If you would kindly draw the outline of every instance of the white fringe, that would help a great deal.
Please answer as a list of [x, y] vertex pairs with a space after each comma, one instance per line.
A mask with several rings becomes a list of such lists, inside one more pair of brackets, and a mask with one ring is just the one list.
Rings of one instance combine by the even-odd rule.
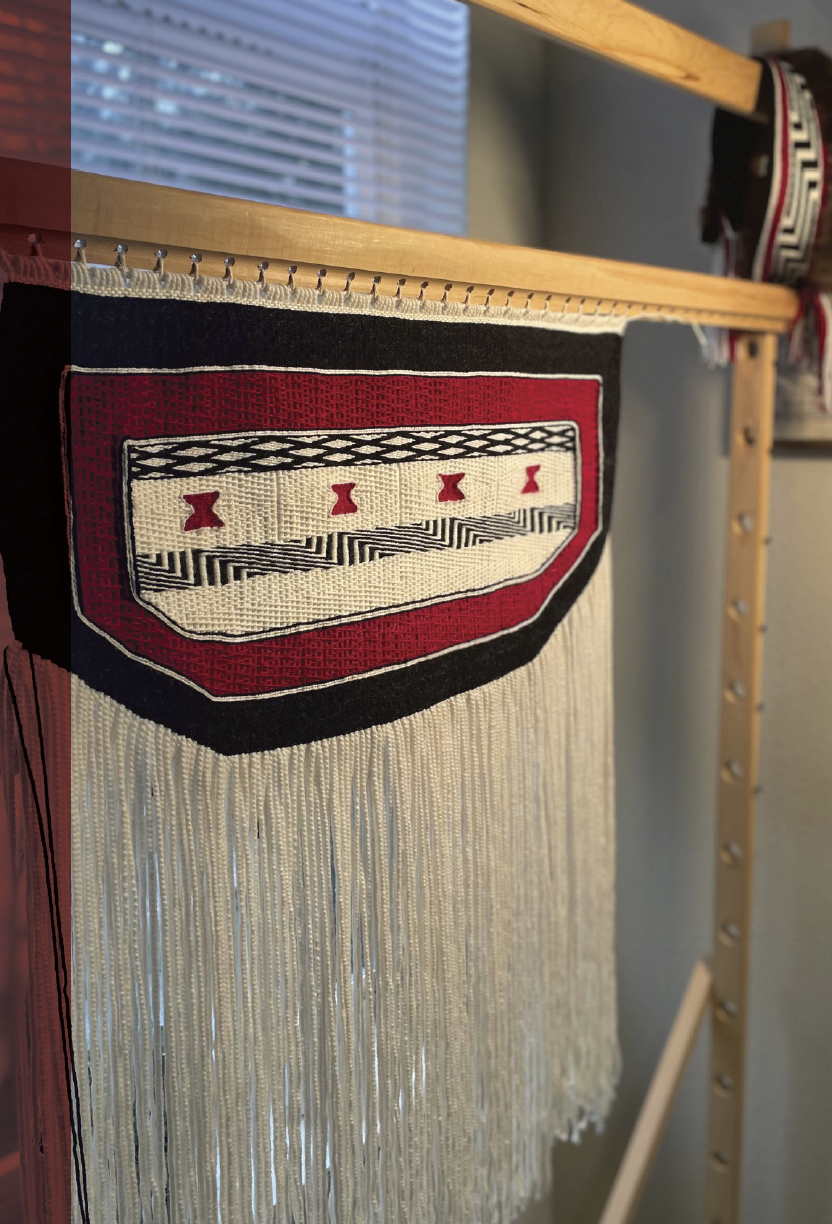
[[498, 1224], [550, 1188], [550, 1142], [605, 1118], [619, 1069], [614, 968], [614, 856], [609, 571], [607, 558], [536, 661], [504, 678], [393, 724], [306, 746], [235, 757], [220, 756], [136, 716], [73, 679], [72, 1004], [91, 1221], [106, 1224]]

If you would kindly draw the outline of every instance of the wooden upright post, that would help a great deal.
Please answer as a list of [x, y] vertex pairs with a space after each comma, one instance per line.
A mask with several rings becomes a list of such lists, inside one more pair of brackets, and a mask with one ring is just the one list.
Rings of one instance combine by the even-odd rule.
[[740, 1200], [744, 1086], [755, 813], [758, 776], [760, 695], [769, 486], [775, 394], [777, 339], [772, 333], [739, 339], [733, 371], [729, 513], [723, 641], [719, 786], [717, 825], [715, 918], [713, 961], [714, 1011], [712, 1021], [711, 1069], [705, 1224], [738, 1224]]

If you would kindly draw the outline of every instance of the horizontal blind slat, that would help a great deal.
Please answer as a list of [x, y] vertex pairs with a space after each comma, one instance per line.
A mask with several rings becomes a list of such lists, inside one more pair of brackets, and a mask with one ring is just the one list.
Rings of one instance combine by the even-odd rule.
[[[92, 139], [81, 129], [73, 139], [73, 155], [86, 153], [93, 156], [83, 161], [79, 159], [76, 168], [92, 169], [91, 159], [102, 165], [119, 166], [116, 176], [152, 182], [160, 181], [159, 172], [164, 170], [174, 177], [164, 177], [164, 183], [181, 187], [187, 183], [203, 183], [193, 189], [218, 193], [218, 185], [224, 186], [221, 194], [233, 197], [273, 200], [277, 198], [294, 201], [290, 206], [340, 212], [344, 202], [340, 194], [311, 189], [302, 191], [294, 183], [286, 185], [276, 182], [268, 182], [256, 175], [230, 171], [221, 164], [207, 163], [196, 157], [190, 167], [179, 158], [171, 158], [156, 146], [149, 148], [145, 157], [143, 150], [110, 148], [102, 143], [95, 132]], [[116, 174], [115, 168], [108, 173]]]
[[146, 77], [149, 81], [151, 71], [159, 72], [152, 89], [178, 94], [191, 100], [200, 100], [213, 93], [279, 116], [292, 116], [305, 119], [312, 140], [315, 129], [348, 127], [371, 133], [377, 132], [380, 122], [394, 122], [397, 130], [408, 134], [413, 141], [428, 147], [435, 141], [464, 145], [464, 127], [455, 116], [437, 117], [432, 124], [420, 123], [407, 99], [386, 99], [387, 105], [383, 111], [370, 103], [359, 112], [354, 107], [313, 109], [294, 95], [266, 94], [261, 91], [255, 95], [241, 83], [237, 85], [228, 83], [231, 79], [213, 82], [201, 81], [195, 94], [196, 79], [175, 70], [165, 71], [149, 67], [145, 62], [130, 68], [130, 76], [117, 77], [119, 64], [126, 66], [119, 56], [96, 51], [77, 44], [73, 56], [73, 75], [79, 74], [79, 79], [100, 82], [102, 86], [132, 88], [135, 81]]
[[236, 1], [232, 8], [223, 0], [192, 0], [163, 0], [159, 3], [112, 4], [101, 0], [76, 0], [73, 4], [73, 24], [80, 24], [101, 14], [106, 24], [109, 15], [118, 12], [126, 14], [129, 20], [186, 26], [194, 33], [204, 30], [209, 37], [219, 36], [228, 41], [238, 38], [255, 46], [264, 37], [296, 50], [321, 51], [321, 58], [334, 51], [347, 66], [351, 58], [370, 52], [385, 39], [396, 41], [400, 59], [421, 62], [426, 51], [432, 57], [431, 73], [444, 72], [455, 81], [457, 56], [465, 55], [467, 44], [467, 24], [463, 15], [455, 23], [456, 31], [438, 27], [419, 18], [408, 3], [398, 5], [395, 10], [381, 9], [375, 11], [340, 0], [321, 3], [274, 3], [264, 10]]
[[[180, 72], [193, 65], [204, 71], [213, 71], [223, 77], [235, 76], [272, 90], [279, 88], [306, 98], [310, 104], [350, 107], [371, 111], [379, 106], [372, 98], [374, 89], [385, 89], [387, 103], [411, 99], [425, 115], [462, 117], [466, 108], [466, 92], [461, 88], [446, 97], [436, 90], [436, 81], [426, 81], [423, 77], [410, 79], [397, 66], [395, 48], [383, 55], [380, 47], [378, 65], [370, 72], [362, 72], [358, 64], [342, 68], [330, 61], [324, 68], [316, 56], [296, 51], [292, 58], [279, 59], [203, 36], [196, 36], [176, 26], [158, 28], [145, 21], [132, 26], [127, 14], [116, 11], [111, 25], [92, 19], [82, 25], [76, 20], [75, 30], [106, 40], [112, 40], [158, 58], [170, 60], [174, 54], [181, 62]], [[171, 65], [170, 72], [176, 72], [178, 67]]]
[[[73, 126], [77, 131], [97, 132], [119, 141], [125, 148], [128, 141], [133, 146], [164, 148], [172, 152], [180, 152], [183, 157], [199, 157], [207, 162], [231, 166], [250, 167], [264, 174], [293, 174], [307, 182], [323, 186], [342, 187], [344, 177], [339, 168], [329, 174], [304, 161], [302, 154], [294, 158], [271, 152], [266, 144], [256, 147], [218, 140], [214, 132], [196, 129], [171, 131], [155, 127], [151, 132], [140, 124], [119, 127], [98, 118], [85, 109], [73, 111]], [[199, 135], [212, 137], [203, 148], [192, 137]]]
[[[156, 129], [150, 134], [137, 123], [134, 129], [116, 127], [83, 109], [73, 113], [73, 127], [78, 134], [95, 132], [107, 137], [124, 151], [128, 144], [135, 148], [161, 148], [186, 160], [198, 158], [208, 164], [222, 165], [229, 169], [234, 166], [257, 175], [293, 177], [304, 185], [305, 191], [344, 187], [344, 174], [324, 172], [308, 162], [302, 154], [296, 157], [280, 156], [270, 152], [267, 145], [255, 148], [225, 140], [221, 145], [212, 131], [200, 133], [198, 128], [169, 131]], [[416, 190], [422, 185], [432, 200], [454, 200], [459, 196], [452, 179], [444, 181], [434, 174], [426, 185], [423, 177], [426, 165], [402, 155], [398, 149], [377, 150], [372, 157], [372, 174], [375, 179], [395, 180], [399, 187]], [[196, 154], [197, 142], [188, 136], [211, 135], [210, 154], [201, 150]], [[350, 181], [362, 184], [358, 174]]]
[[[75, 64], [72, 71], [75, 102], [87, 106], [94, 100], [101, 106], [123, 113], [135, 113], [136, 101], [175, 103], [185, 113], [205, 116], [206, 123], [215, 118], [220, 128], [247, 127], [260, 132], [278, 148], [303, 151], [312, 159], [340, 164], [347, 146], [367, 154], [380, 142], [378, 128], [368, 123], [334, 124], [329, 132], [323, 132], [302, 121], [303, 107], [275, 106], [274, 116], [258, 107], [256, 114], [216, 101], [207, 101], [170, 88], [170, 82], [139, 84], [133, 77], [128, 83], [114, 82], [111, 77], [89, 71]], [[464, 134], [452, 129], [426, 136], [419, 127], [404, 126], [395, 122], [396, 147], [403, 149], [403, 157], [416, 158], [440, 168], [449, 163], [457, 174], [459, 157], [465, 155]], [[225, 89], [228, 100], [245, 99], [245, 92]], [[103, 93], [116, 85], [118, 91]]]
[[73, 163], [119, 175], [429, 229], [464, 230], [467, 98], [467, 10], [452, 0], [303, 0], [155, 0], [73, 0]]
[[[190, 150], [201, 136], [216, 155], [238, 164], [248, 164], [258, 157], [263, 166], [298, 166], [304, 177], [322, 183], [336, 184], [343, 182], [345, 166], [357, 165], [362, 156], [370, 163], [377, 161], [397, 164], [400, 175], [415, 187], [420, 184], [425, 173], [430, 175], [429, 187], [434, 192], [452, 197], [458, 195], [458, 170], [455, 165], [441, 166], [423, 149], [408, 147], [407, 143], [380, 140], [373, 146], [353, 149], [351, 154], [336, 150], [326, 154], [302, 141], [295, 142], [262, 135], [258, 130], [238, 132], [225, 130], [215, 122], [201, 121], [197, 114], [184, 114], [175, 116], [164, 116], [165, 124], [158, 122], [153, 126], [153, 140], [166, 148]], [[142, 112], [129, 102], [106, 101], [106, 118], [101, 117], [103, 108], [95, 106], [97, 99], [76, 95], [72, 108], [72, 122], [77, 127], [123, 135], [132, 130], [136, 139], [150, 140], [149, 129], [156, 116]], [[113, 116], [120, 116], [123, 121], [119, 126], [113, 121]]]

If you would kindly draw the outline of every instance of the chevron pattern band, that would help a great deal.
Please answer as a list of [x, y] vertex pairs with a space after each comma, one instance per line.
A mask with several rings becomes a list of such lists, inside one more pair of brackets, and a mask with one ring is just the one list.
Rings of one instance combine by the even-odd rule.
[[336, 532], [295, 540], [237, 547], [193, 548], [137, 556], [136, 565], [139, 590], [143, 595], [151, 591], [225, 585], [265, 575], [352, 566], [406, 553], [469, 548], [507, 538], [546, 534], [575, 527], [576, 509], [574, 505], [523, 507], [510, 513], [470, 518], [441, 518], [398, 527]]

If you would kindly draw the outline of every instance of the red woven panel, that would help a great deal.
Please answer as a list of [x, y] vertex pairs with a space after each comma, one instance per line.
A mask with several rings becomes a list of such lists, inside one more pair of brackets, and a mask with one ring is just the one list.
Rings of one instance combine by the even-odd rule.
[[[71, 438], [76, 594], [79, 610], [86, 620], [129, 652], [179, 675], [215, 696], [262, 694], [327, 682], [409, 661], [516, 626], [534, 616], [557, 584], [571, 571], [599, 526], [599, 385], [596, 379], [522, 377], [328, 374], [235, 370], [186, 373], [71, 374], [68, 411]], [[121, 462], [122, 440], [261, 430], [297, 430], [516, 423], [573, 420], [580, 435], [581, 512], [576, 534], [543, 573], [517, 585], [396, 613], [255, 641], [233, 643], [186, 638], [132, 598], [127, 578]], [[332, 482], [338, 482], [338, 468], [331, 468]]]

